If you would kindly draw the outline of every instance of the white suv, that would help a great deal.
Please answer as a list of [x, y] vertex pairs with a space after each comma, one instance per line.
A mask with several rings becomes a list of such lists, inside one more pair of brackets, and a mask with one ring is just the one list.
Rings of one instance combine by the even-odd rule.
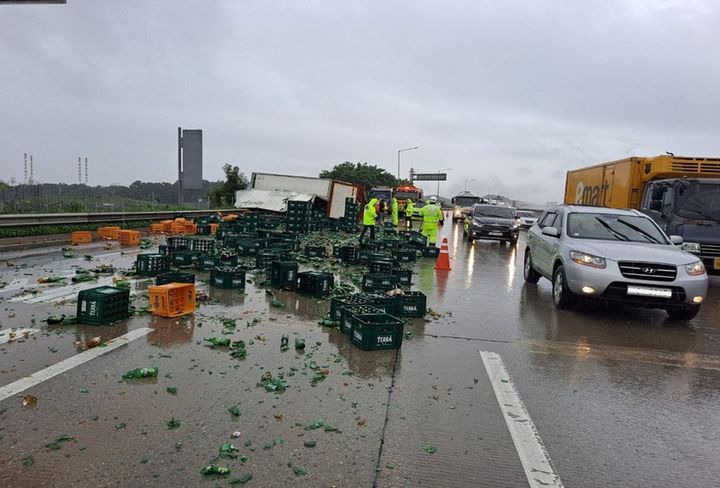
[[678, 236], [668, 237], [649, 217], [635, 210], [624, 210], [599, 207], [571, 206], [555, 206], [545, 212], [528, 232], [524, 261], [524, 276], [527, 283], [536, 283], [543, 276], [552, 282], [554, 304], [559, 309], [572, 308], [580, 297], [652, 308], [663, 308], [672, 319], [689, 320], [696, 316], [707, 293], [708, 279], [702, 262], [698, 257], [677, 248], [683, 239]]

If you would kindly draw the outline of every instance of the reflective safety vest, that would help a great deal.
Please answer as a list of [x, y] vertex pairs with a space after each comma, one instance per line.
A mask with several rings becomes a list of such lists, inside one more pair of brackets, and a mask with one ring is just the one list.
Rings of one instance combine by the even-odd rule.
[[414, 211], [414, 203], [411, 201], [413, 200], [408, 200], [406, 206], [406, 210], [405, 210], [407, 215], [412, 215], [412, 214]]
[[426, 205], [420, 209], [421, 215], [422, 215], [423, 223], [433, 224], [437, 224], [442, 219], [442, 215], [440, 207], [434, 204]]
[[363, 225], [374, 225], [377, 217], [376, 204], [378, 203], [377, 199], [373, 198], [366, 204], [364, 208], [363, 219]]

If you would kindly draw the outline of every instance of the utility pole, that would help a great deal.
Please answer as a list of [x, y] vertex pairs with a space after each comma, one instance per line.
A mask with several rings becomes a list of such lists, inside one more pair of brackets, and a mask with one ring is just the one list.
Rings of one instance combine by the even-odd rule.
[[85, 181], [84, 181], [86, 186], [88, 183], [88, 159], [89, 158], [85, 157]]
[[33, 155], [30, 155], [30, 174], [28, 182], [30, 185], [34, 184], [34, 180], [33, 161]]
[[78, 157], [78, 184], [82, 184], [82, 174], [81, 157]]
[[28, 162], [27, 153], [24, 153], [24, 184], [27, 184], [28, 182]]

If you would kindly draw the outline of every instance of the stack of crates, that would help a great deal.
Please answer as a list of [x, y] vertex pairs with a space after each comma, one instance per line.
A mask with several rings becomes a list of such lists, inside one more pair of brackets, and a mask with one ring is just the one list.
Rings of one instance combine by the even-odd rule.
[[125, 246], [136, 246], [140, 244], [141, 236], [139, 231], [131, 230], [121, 230], [117, 232], [120, 245]]
[[[166, 240], [168, 246], [174, 246], [178, 247], [180, 246], [184, 246], [184, 249], [189, 249], [190, 243], [190, 239], [186, 237], [174, 236], [169, 236]], [[182, 250], [181, 248], [176, 250]]]
[[287, 219], [286, 228], [288, 232], [299, 233], [307, 233], [310, 228], [311, 202], [307, 201], [288, 201], [287, 212]]
[[353, 233], [358, 229], [356, 225], [360, 211], [360, 204], [354, 201], [352, 197], [347, 197], [345, 203], [345, 213], [342, 219], [342, 230]]
[[171, 256], [178, 252], [188, 250], [188, 246], [178, 245], [158, 245], [158, 252], [163, 255]]
[[176, 221], [173, 220], [164, 220], [160, 222], [163, 225], [164, 233], [168, 234], [170, 233], [172, 224]]
[[106, 286], [103, 286], [80, 291], [78, 295], [76, 314], [77, 319], [79, 323], [93, 324], [97, 325], [108, 324], [125, 318], [129, 316], [129, 289]]
[[412, 286], [412, 270], [408, 269], [401, 268], [397, 268], [392, 270], [392, 274], [394, 275], [397, 285], [401, 287], [402, 289], [407, 290]]
[[255, 213], [243, 214], [238, 220], [240, 224], [245, 228], [245, 231], [255, 232], [258, 227], [260, 222], [260, 218], [259, 214]]
[[245, 285], [246, 273], [244, 269], [231, 267], [216, 267], [211, 270], [210, 281], [210, 286], [222, 289], [244, 289]]
[[218, 257], [214, 255], [208, 254], [203, 254], [198, 257], [197, 263], [199, 271], [210, 271], [218, 265]]
[[170, 267], [170, 255], [165, 255], [153, 253], [148, 253], [146, 254], [138, 254], [135, 267], [137, 275], [148, 276], [155, 276], [169, 271]]
[[89, 231], [73, 231], [71, 234], [71, 244], [74, 245], [88, 243], [92, 242], [92, 233]]
[[294, 290], [297, 283], [298, 263], [294, 261], [275, 260], [270, 263], [270, 279], [272, 287]]
[[215, 234], [216, 236], [219, 228], [219, 223], [210, 223], [209, 226], [210, 234]]
[[196, 300], [195, 285], [187, 283], [171, 283], [158, 286], [151, 286], [148, 288], [150, 309], [153, 315], [172, 318], [177, 317], [191, 313], [195, 310]]
[[419, 248], [423, 248], [427, 246], [427, 238], [420, 233], [412, 230], [408, 238], [408, 244]]
[[328, 297], [332, 291], [334, 284], [334, 276], [332, 273], [311, 271], [297, 273], [297, 291], [304, 293], [310, 294], [316, 297]]
[[392, 274], [395, 268], [395, 264], [392, 260], [386, 259], [374, 259], [368, 263], [368, 269], [370, 273], [379, 273]]
[[192, 273], [169, 272], [161, 274], [156, 277], [156, 285], [162, 285], [170, 283], [186, 283], [195, 284], [195, 275]]
[[106, 226], [104, 227], [100, 227], [97, 229], [98, 235], [101, 240], [118, 240], [118, 232], [122, 229], [117, 226]]

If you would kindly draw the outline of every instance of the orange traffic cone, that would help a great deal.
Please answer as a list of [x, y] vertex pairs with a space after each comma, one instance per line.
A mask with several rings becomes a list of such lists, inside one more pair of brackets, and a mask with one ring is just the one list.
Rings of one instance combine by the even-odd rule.
[[448, 248], [448, 242], [446, 237], [444, 237], [442, 243], [439, 256], [438, 256], [435, 267], [436, 270], [451, 270]]

